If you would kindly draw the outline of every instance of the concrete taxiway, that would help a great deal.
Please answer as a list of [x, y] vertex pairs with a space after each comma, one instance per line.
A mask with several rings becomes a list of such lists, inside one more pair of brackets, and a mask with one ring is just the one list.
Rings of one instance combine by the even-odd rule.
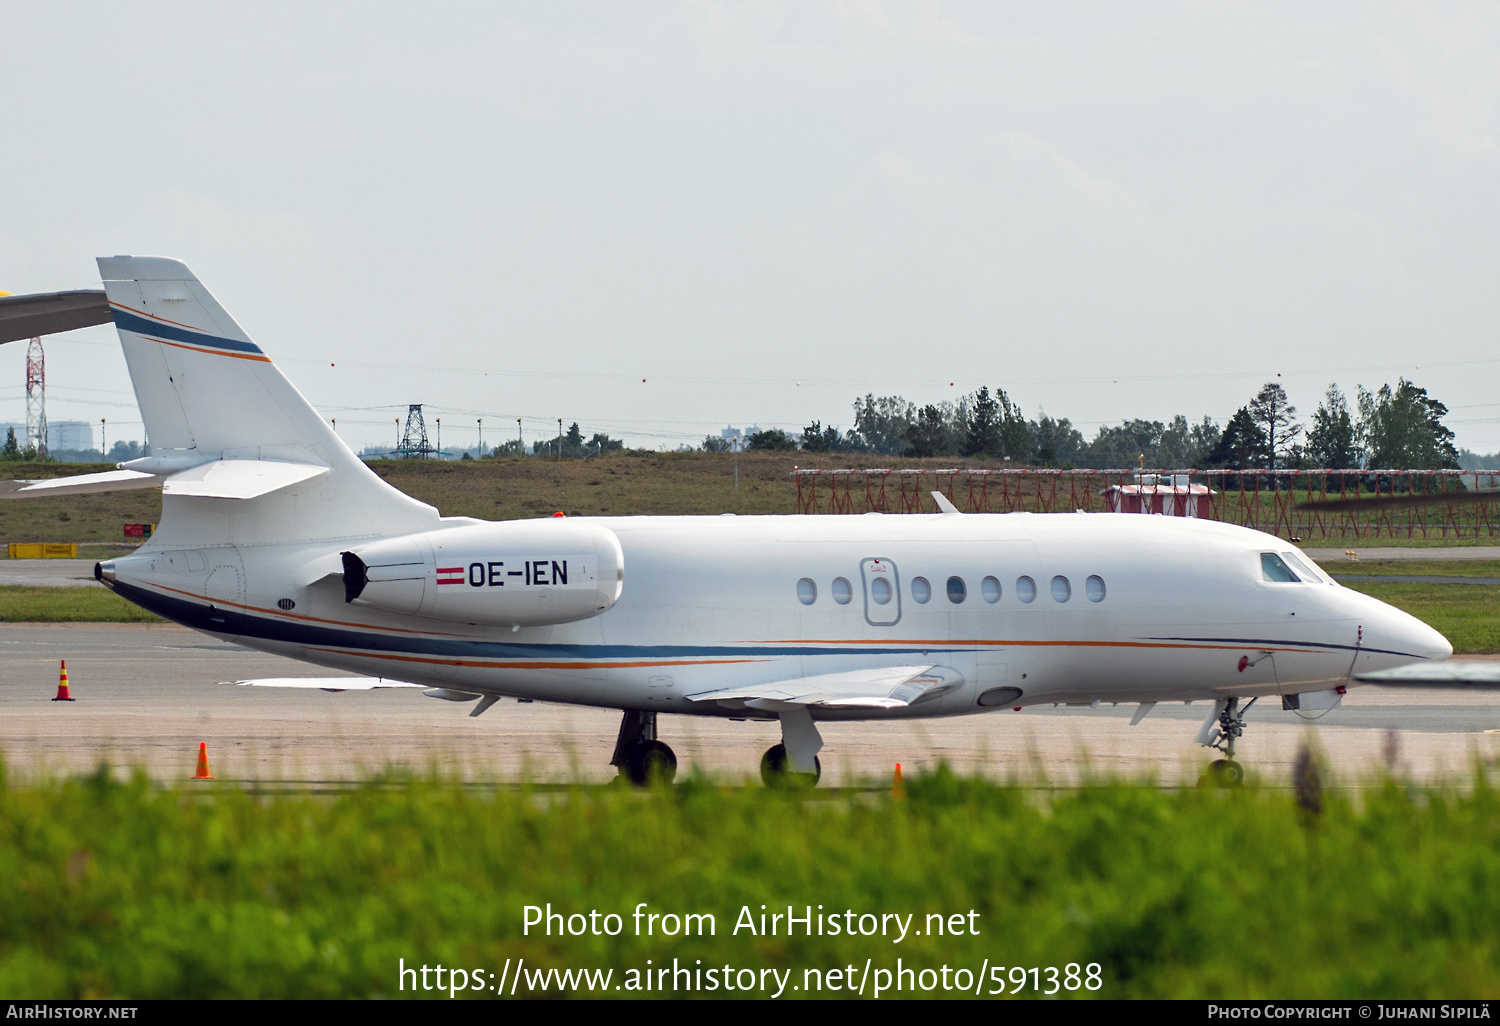
[[93, 573], [96, 560], [70, 559], [48, 559], [40, 560], [18, 559], [0, 560], [0, 586], [103, 587], [95, 581]]
[[[305, 663], [249, 651], [174, 625], [92, 624], [0, 624], [0, 748], [11, 772], [85, 772], [103, 763], [122, 771], [139, 766], [160, 780], [190, 777], [200, 740], [209, 745], [212, 770], [221, 780], [354, 781], [392, 764], [479, 779], [602, 782], [615, 776], [608, 762], [618, 723], [618, 712], [541, 703], [502, 702], [477, 719], [466, 715], [471, 706], [430, 699], [413, 689], [339, 693], [231, 686], [218, 681], [258, 677], [331, 675]], [[1160, 705], [1137, 727], [1128, 726], [1134, 707], [1036, 708], [941, 720], [826, 725], [823, 779], [833, 785], [888, 780], [897, 761], [911, 774], [946, 762], [958, 771], [1072, 782], [1092, 772], [1154, 777], [1165, 783], [1193, 783], [1210, 756], [1191, 741], [1209, 705]], [[1267, 701], [1252, 708], [1239, 755], [1255, 774], [1283, 783], [1302, 744], [1313, 743], [1342, 775], [1376, 771], [1393, 759], [1399, 772], [1424, 780], [1468, 779], [1476, 756], [1494, 766], [1500, 755], [1500, 693], [1365, 687], [1353, 690], [1343, 705], [1311, 724]], [[696, 768], [722, 779], [754, 778], [762, 751], [779, 739], [776, 725], [664, 715], [660, 729], [685, 771]], [[66, 659], [75, 703], [53, 703], [60, 659]]]

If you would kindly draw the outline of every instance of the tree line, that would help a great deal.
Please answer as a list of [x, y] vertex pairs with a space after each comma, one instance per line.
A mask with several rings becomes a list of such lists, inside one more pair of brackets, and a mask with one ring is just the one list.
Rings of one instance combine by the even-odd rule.
[[[1192, 424], [1180, 413], [1167, 422], [1135, 419], [1101, 427], [1090, 440], [1067, 418], [1027, 417], [1003, 389], [985, 386], [957, 400], [919, 406], [898, 395], [878, 397], [869, 394], [853, 402], [854, 425], [846, 432], [813, 420], [798, 437], [778, 428], [754, 432], [746, 440], [746, 450], [864, 453], [908, 457], [987, 457], [1033, 466], [1090, 469], [1133, 467], [1223, 469], [1456, 469], [1460, 465], [1453, 432], [1441, 422], [1448, 408], [1402, 377], [1371, 392], [1358, 385], [1353, 404], [1336, 384], [1330, 384], [1308, 425], [1301, 424], [1280, 383], [1268, 382], [1221, 427], [1210, 416]], [[728, 441], [710, 436], [701, 448], [724, 452]]]

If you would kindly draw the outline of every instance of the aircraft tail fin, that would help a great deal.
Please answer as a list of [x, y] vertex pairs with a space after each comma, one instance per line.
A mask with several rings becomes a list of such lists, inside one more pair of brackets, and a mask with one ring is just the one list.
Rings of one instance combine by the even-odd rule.
[[271, 461], [328, 468], [330, 474], [310, 476], [298, 486], [240, 500], [204, 494], [165, 495], [162, 534], [176, 521], [185, 530], [192, 518], [170, 514], [209, 511], [205, 503], [228, 501], [294, 504], [304, 496], [301, 510], [286, 509], [283, 515], [233, 518], [235, 541], [342, 537], [431, 528], [438, 513], [386, 484], [353, 453], [260, 348], [181, 261], [158, 257], [117, 256], [99, 258], [98, 264], [152, 450], [152, 461], [181, 470], [215, 461]]

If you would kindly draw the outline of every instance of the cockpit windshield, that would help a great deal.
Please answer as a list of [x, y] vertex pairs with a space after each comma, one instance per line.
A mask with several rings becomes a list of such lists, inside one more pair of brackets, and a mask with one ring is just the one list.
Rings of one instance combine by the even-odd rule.
[[1264, 581], [1282, 583], [1300, 583], [1300, 579], [1275, 552], [1262, 552], [1261, 557], [1262, 574]]
[[1300, 577], [1304, 582], [1331, 583], [1325, 576], [1296, 553], [1292, 552], [1282, 552], [1281, 556]]

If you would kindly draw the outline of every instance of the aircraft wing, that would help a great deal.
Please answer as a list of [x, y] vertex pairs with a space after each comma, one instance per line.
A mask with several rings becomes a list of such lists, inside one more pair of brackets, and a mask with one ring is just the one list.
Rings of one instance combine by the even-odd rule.
[[116, 470], [103, 472], [51, 479], [0, 481], [0, 498], [27, 498], [66, 494], [86, 494], [161, 486], [162, 477], [152, 474], [129, 470]]
[[1405, 666], [1355, 675], [1354, 679], [1359, 683], [1392, 686], [1417, 686], [1463, 688], [1469, 690], [1500, 690], [1500, 662], [1486, 661], [1443, 660], [1436, 662], [1417, 663]]
[[278, 461], [229, 459], [209, 462], [172, 475], [163, 481], [163, 493], [169, 495], [238, 499], [251, 499], [329, 474], [327, 467]]
[[327, 691], [370, 690], [381, 688], [423, 688], [427, 686], [382, 678], [360, 677], [326, 677], [322, 678], [269, 678], [219, 682], [233, 685], [310, 689], [319, 689]]
[[66, 292], [8, 296], [0, 296], [0, 344], [8, 342], [67, 331], [112, 321], [112, 313], [104, 290], [80, 290]]
[[963, 684], [966, 680], [961, 673], [949, 667], [929, 665], [887, 667], [797, 678], [764, 684], [717, 690], [688, 695], [692, 701], [713, 701], [772, 711], [788, 706], [803, 706], [829, 708], [901, 708], [935, 697]]
[[326, 467], [280, 461], [231, 459], [211, 461], [174, 473], [124, 469], [52, 479], [0, 482], [0, 498], [26, 498], [65, 494], [85, 494], [120, 490], [162, 487], [164, 494], [233, 499], [250, 499], [325, 476], [330, 472]]

